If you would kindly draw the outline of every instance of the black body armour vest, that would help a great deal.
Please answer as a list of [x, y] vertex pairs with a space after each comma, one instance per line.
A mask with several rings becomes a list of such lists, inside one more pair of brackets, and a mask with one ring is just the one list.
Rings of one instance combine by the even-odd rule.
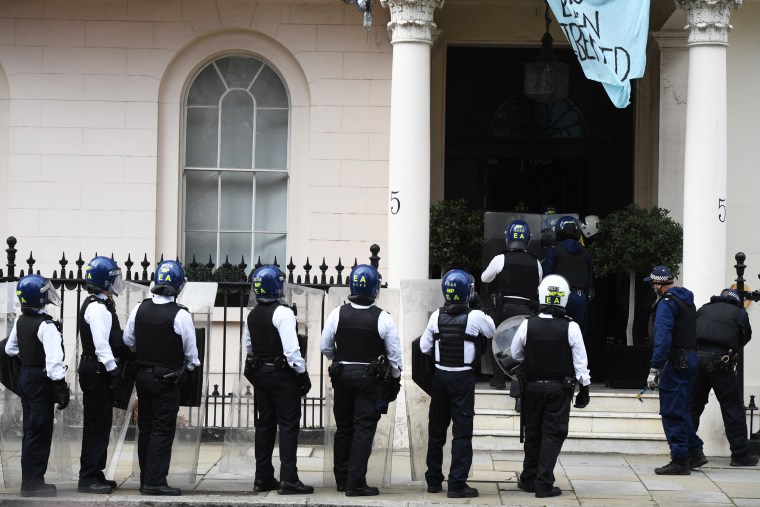
[[520, 251], [508, 251], [503, 254], [504, 258], [504, 266], [501, 272], [497, 275], [496, 282], [498, 293], [503, 296], [516, 296], [538, 301], [538, 290], [539, 278], [537, 258], [528, 252]]
[[542, 318], [537, 315], [528, 317], [525, 353], [524, 370], [527, 380], [561, 379], [565, 377], [574, 377], [575, 373], [572, 356], [572, 351], [568, 341], [568, 330], [571, 319], [564, 317], [554, 317], [550, 319]]
[[92, 357], [96, 357], [94, 341], [90, 326], [85, 320], [84, 316], [86, 311], [90, 304], [94, 303], [104, 305], [111, 315], [112, 320], [108, 343], [112, 350], [112, 353], [117, 356], [117, 350], [124, 347], [123, 340], [123, 333], [117, 316], [115, 307], [112, 301], [99, 298], [94, 295], [90, 295], [85, 301], [80, 309], [79, 318], [79, 327], [83, 354]]
[[[34, 315], [22, 314], [17, 321], [16, 328], [19, 351], [19, 357], [23, 366], [36, 367], [44, 368], [46, 365], [45, 361], [46, 357], [44, 347], [38, 336], [39, 327], [44, 322], [53, 320], [52, 316], [45, 314], [38, 314]], [[61, 338], [61, 347], [63, 351], [63, 341]]]
[[681, 300], [670, 292], [666, 292], [653, 306], [649, 324], [649, 333], [650, 337], [654, 337], [654, 323], [657, 307], [664, 300], [673, 300], [678, 304], [679, 310], [672, 332], [672, 336], [671, 349], [696, 348], [697, 336], [696, 309], [694, 305], [687, 305]]
[[[468, 318], [471, 309], [465, 306], [462, 311], [458, 307], [464, 305], [457, 305], [456, 307], [446, 306], [440, 308], [438, 319], [438, 333], [433, 334], [434, 342], [438, 341], [439, 360], [435, 363], [446, 367], [457, 367], [472, 366], [472, 363], [465, 363], [464, 358], [464, 344], [466, 341], [477, 343], [478, 336], [473, 336], [466, 333]], [[475, 361], [477, 361], [477, 351]]]
[[588, 287], [588, 261], [589, 255], [588, 251], [584, 248], [578, 253], [572, 253], [567, 250], [560, 244], [555, 247], [557, 255], [554, 273], [564, 276], [567, 279], [571, 289], [583, 289]]
[[255, 358], [265, 362], [274, 362], [276, 358], [284, 356], [281, 338], [277, 329], [274, 325], [272, 321], [274, 313], [280, 305], [286, 306], [279, 302], [274, 302], [270, 303], [258, 303], [248, 315], [247, 322], [249, 333], [251, 337], [251, 342], [252, 354]]
[[182, 337], [174, 331], [174, 321], [177, 313], [185, 308], [174, 302], [163, 304], [155, 304], [150, 298], [143, 301], [138, 309], [135, 319], [135, 343], [136, 363], [141, 366], [159, 366], [172, 369], [181, 368], [184, 364], [184, 353]]
[[352, 362], [369, 363], [386, 353], [384, 342], [378, 331], [378, 320], [383, 310], [373, 305], [366, 309], [357, 309], [348, 304], [344, 304], [339, 311], [339, 321], [335, 336], [336, 355], [334, 360]]
[[706, 304], [697, 311], [696, 326], [697, 346], [700, 347], [704, 345], [721, 347], [728, 350], [738, 351], [741, 345], [743, 335], [741, 329], [735, 324], [738, 320], [740, 312], [745, 311], [731, 303], [719, 301]]

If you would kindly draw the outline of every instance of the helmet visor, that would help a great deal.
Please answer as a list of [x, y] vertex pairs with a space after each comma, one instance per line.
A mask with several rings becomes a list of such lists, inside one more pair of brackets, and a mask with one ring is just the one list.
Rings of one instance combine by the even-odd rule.
[[48, 304], [60, 305], [61, 299], [56, 289], [55, 289], [49, 280], [40, 290], [41, 293], [46, 293], [47, 299]]
[[121, 273], [121, 269], [117, 268], [109, 272], [109, 278], [113, 279], [108, 289], [110, 294], [117, 296], [122, 292], [124, 285], [123, 279]]

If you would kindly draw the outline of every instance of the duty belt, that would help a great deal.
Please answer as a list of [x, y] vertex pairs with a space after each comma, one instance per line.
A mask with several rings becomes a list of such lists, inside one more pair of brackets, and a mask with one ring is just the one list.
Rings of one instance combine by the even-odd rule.
[[557, 383], [563, 383], [563, 380], [559, 379], [528, 379], [527, 382], [530, 383], [548, 384]]
[[501, 296], [502, 304], [507, 304], [522, 305], [527, 306], [530, 304], [530, 300], [519, 297], [511, 296]]

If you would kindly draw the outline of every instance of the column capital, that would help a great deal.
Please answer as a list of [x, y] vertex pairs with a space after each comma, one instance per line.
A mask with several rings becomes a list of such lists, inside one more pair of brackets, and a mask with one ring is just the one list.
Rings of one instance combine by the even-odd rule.
[[442, 8], [445, 0], [379, 0], [382, 6], [390, 9], [391, 19], [388, 25], [392, 43], [403, 41], [432, 42], [431, 32], [436, 28], [433, 18], [433, 13], [436, 8]]
[[675, 0], [677, 6], [684, 10], [687, 16], [687, 24], [684, 28], [688, 33], [688, 45], [728, 45], [728, 32], [733, 28], [729, 23], [731, 10], [741, 6], [743, 0]]

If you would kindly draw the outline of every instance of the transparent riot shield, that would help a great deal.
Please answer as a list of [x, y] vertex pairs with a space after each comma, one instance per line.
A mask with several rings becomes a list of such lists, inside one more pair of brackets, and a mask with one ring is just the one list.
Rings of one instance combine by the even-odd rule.
[[[322, 426], [322, 402], [324, 391], [319, 381], [322, 368], [322, 358], [319, 345], [322, 325], [322, 307], [325, 296], [325, 291], [287, 283], [285, 291], [285, 302], [294, 308], [298, 327], [299, 341], [302, 347], [302, 354], [306, 361], [306, 366], [312, 381], [312, 390], [302, 402], [301, 428], [317, 428]], [[233, 388], [233, 397], [227, 408], [227, 426], [220, 465], [220, 472], [233, 474], [253, 480], [255, 473], [255, 431], [256, 409], [252, 386], [243, 374], [246, 355], [242, 337], [237, 362], [237, 373]], [[279, 476], [277, 464], [278, 460], [274, 459], [275, 476]], [[254, 297], [249, 302], [249, 309], [256, 305]], [[299, 471], [309, 471], [299, 463]], [[246, 313], [242, 318], [248, 318]]]
[[[188, 308], [193, 318], [196, 332], [196, 342], [201, 365], [192, 372], [184, 371], [181, 382], [180, 403], [172, 449], [171, 463], [167, 480], [169, 484], [196, 484], [201, 435], [205, 424], [205, 405], [208, 389], [209, 351], [214, 347], [211, 330], [214, 305], [217, 293], [217, 282], [187, 282], [177, 300], [178, 303]], [[139, 462], [135, 444], [132, 469], [134, 478], [139, 478]], [[135, 443], [139, 437], [139, 428], [136, 429]], [[139, 396], [136, 403], [139, 411]]]
[[513, 358], [511, 352], [511, 346], [513, 338], [518, 328], [527, 317], [524, 315], [509, 317], [499, 325], [492, 341], [492, 353], [494, 354], [495, 362], [512, 380], [517, 380], [516, 376], [513, 369], [521, 363]]
[[[387, 413], [382, 415], [378, 423], [368, 464], [367, 473], [368, 482], [381, 481], [383, 487], [391, 487], [392, 457], [396, 427], [402, 427], [396, 417], [398, 405], [404, 402], [402, 391], [396, 401], [389, 403]], [[324, 435], [325, 446], [324, 451], [324, 480], [325, 486], [335, 486], [335, 479], [333, 471], [334, 457], [334, 447], [336, 427], [333, 411], [334, 401], [334, 393], [330, 379], [328, 375], [324, 375], [325, 382]], [[398, 327], [400, 315], [400, 292], [396, 289], [382, 289], [376, 301], [376, 305], [389, 313]], [[326, 317], [334, 308], [348, 302], [348, 289], [344, 287], [331, 287], [328, 293], [325, 308]]]

